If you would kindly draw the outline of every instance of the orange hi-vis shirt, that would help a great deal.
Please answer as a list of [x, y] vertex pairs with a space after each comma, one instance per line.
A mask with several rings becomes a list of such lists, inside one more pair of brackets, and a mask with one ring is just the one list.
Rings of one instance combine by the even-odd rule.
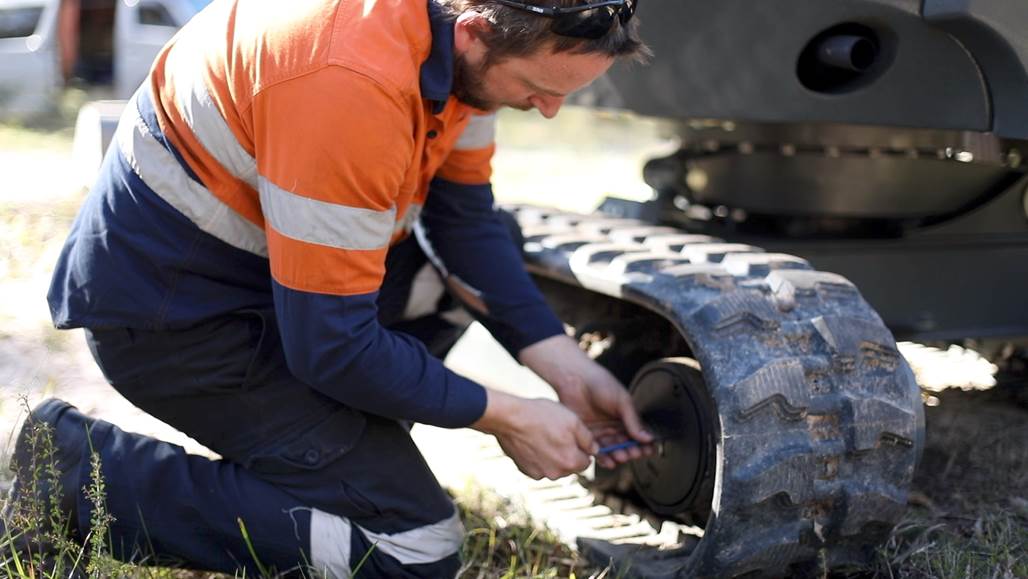
[[493, 115], [477, 115], [475, 110], [444, 94], [443, 104], [423, 98], [419, 70], [433, 48], [426, 2], [405, 0], [360, 0], [267, 2], [218, 0], [198, 15], [166, 47], [155, 62], [149, 85], [161, 130], [213, 197], [210, 208], [193, 208], [195, 214], [229, 210], [239, 218], [200, 225], [212, 235], [248, 250], [267, 251], [274, 280], [294, 290], [340, 295], [362, 294], [376, 290], [383, 279], [385, 255], [391, 243], [406, 235], [424, 203], [433, 176], [465, 184], [488, 184], [493, 148]]
[[300, 1], [216, 0], [182, 29], [156, 59], [150, 78], [128, 104], [97, 180], [76, 219], [57, 264], [48, 298], [56, 327], [123, 328], [169, 331], [240, 312], [273, 310], [280, 343], [292, 375], [347, 406], [379, 415], [453, 428], [471, 424], [483, 414], [487, 399], [483, 387], [450, 371], [415, 338], [382, 326], [391, 300], [381, 295], [388, 250], [414, 228], [421, 246], [451, 287], [511, 354], [564, 330], [523, 268], [519, 249], [495, 208], [489, 181], [495, 116], [481, 114], [451, 97], [454, 63], [453, 22], [433, 0], [304, 0]]

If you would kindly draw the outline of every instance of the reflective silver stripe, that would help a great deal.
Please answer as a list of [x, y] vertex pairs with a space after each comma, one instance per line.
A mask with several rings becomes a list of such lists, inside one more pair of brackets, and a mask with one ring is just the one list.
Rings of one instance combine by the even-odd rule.
[[402, 231], [409, 233], [413, 227], [414, 223], [418, 220], [423, 209], [423, 204], [412, 203], [407, 208], [403, 216], [396, 224], [393, 234], [395, 235]]
[[422, 220], [416, 220], [412, 226], [412, 230], [419, 246], [425, 254], [430, 263], [440, 272], [440, 276], [445, 279], [450, 275], [446, 266], [429, 239]]
[[204, 187], [189, 177], [176, 158], [151, 135], [139, 113], [135, 96], [126, 107], [118, 127], [115, 137], [123, 157], [136, 173], [155, 193], [188, 218], [203, 231], [237, 248], [267, 257], [266, 237], [262, 228], [244, 218], [225, 204]]
[[464, 535], [464, 527], [456, 511], [451, 517], [437, 523], [394, 534], [375, 533], [359, 527], [360, 531], [375, 545], [375, 549], [394, 558], [404, 565], [424, 564], [436, 562], [456, 553], [462, 544]]
[[347, 579], [351, 578], [350, 556], [352, 527], [349, 520], [323, 512], [317, 509], [311, 509], [310, 537], [311, 561], [314, 567], [315, 572], [319, 573], [327, 579]]
[[[375, 552], [380, 552], [393, 558], [403, 565], [431, 564], [457, 553], [463, 541], [464, 527], [456, 511], [451, 517], [437, 523], [394, 534], [375, 533], [358, 526], [359, 531], [366, 536]], [[347, 579], [351, 577], [352, 566], [350, 549], [353, 526], [348, 519], [312, 509], [311, 526], [311, 558], [316, 570], [331, 579]]]
[[226, 170], [259, 191], [264, 216], [276, 230], [285, 236], [311, 243], [344, 249], [376, 249], [387, 246], [395, 226], [395, 209], [381, 211], [343, 206], [310, 199], [282, 189], [258, 174], [256, 161], [240, 144], [212, 100], [202, 76], [201, 56], [183, 47], [189, 43], [179, 43], [170, 51], [168, 68], [176, 72], [173, 78], [179, 111], [200, 143]]
[[239, 143], [213, 101], [203, 78], [203, 57], [189, 46], [203, 46], [198, 42], [191, 43], [179, 41], [171, 50], [166, 68], [172, 72], [178, 110], [193, 133], [207, 152], [235, 177], [247, 183], [256, 190], [258, 185], [257, 162]]
[[275, 229], [283, 235], [301, 241], [340, 249], [359, 250], [370, 250], [388, 247], [395, 223], [396, 210], [395, 206], [385, 211], [379, 211], [324, 202], [301, 196], [282, 189], [261, 175], [258, 188], [264, 216]]
[[458, 140], [455, 146], [455, 150], [471, 150], [484, 148], [489, 146], [495, 141], [495, 133], [496, 113], [493, 114], [473, 116], [465, 128]]

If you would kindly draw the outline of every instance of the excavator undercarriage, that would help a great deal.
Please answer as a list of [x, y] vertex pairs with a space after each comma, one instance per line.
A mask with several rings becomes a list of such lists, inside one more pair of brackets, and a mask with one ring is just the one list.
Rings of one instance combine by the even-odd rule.
[[838, 275], [815, 271], [802, 259], [708, 237], [601, 215], [584, 216], [523, 206], [513, 208], [524, 233], [527, 264], [559, 315], [572, 327], [582, 347], [630, 386], [638, 408], [660, 441], [655, 455], [613, 472], [600, 470], [587, 485], [597, 493], [626, 496], [657, 516], [703, 529], [702, 538], [670, 551], [644, 551], [595, 540], [584, 541], [582, 547], [601, 560], [629, 561], [633, 577], [722, 577], [743, 575], [782, 576], [819, 565], [833, 568], [861, 565], [901, 516], [923, 442], [923, 417], [918, 387], [890, 332], [852, 284]]
[[681, 145], [676, 152], [648, 162], [642, 175], [654, 192], [646, 203], [607, 199], [595, 214], [581, 215], [533, 206], [511, 206], [523, 230], [526, 265], [586, 351], [623, 380], [660, 441], [656, 455], [610, 472], [599, 470], [585, 483], [595, 494], [650, 517], [698, 529], [675, 548], [657, 550], [593, 539], [579, 541], [584, 551], [634, 577], [782, 577], [862, 566], [900, 518], [924, 444], [922, 396], [894, 338], [945, 341], [979, 338], [1022, 341], [1028, 332], [1028, 178], [1028, 6], [1004, 0], [718, 0], [643, 2], [638, 11], [644, 38], [657, 55], [649, 66], [617, 68], [576, 98], [576, 103], [670, 121]]

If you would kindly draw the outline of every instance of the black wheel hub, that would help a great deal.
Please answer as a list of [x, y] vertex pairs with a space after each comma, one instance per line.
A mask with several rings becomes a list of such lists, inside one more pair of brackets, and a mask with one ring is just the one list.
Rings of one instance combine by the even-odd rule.
[[643, 420], [658, 438], [657, 452], [652, 456], [630, 463], [635, 489], [653, 511], [661, 515], [681, 518], [692, 524], [704, 525], [710, 512], [713, 489], [717, 423], [715, 408], [707, 392], [698, 364], [689, 358], [669, 358], [649, 363], [638, 372], [630, 387], [635, 404]]

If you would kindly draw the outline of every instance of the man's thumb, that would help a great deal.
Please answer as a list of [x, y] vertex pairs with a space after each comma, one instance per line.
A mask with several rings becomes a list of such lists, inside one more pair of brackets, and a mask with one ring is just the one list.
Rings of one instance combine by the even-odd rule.
[[640, 442], [647, 443], [652, 442], [654, 438], [652, 434], [644, 427], [634, 406], [630, 396], [626, 395], [620, 400], [620, 412], [623, 423], [629, 435], [636, 440]]
[[595, 440], [591, 432], [581, 420], [576, 420], [575, 436], [578, 447], [585, 453], [589, 455], [594, 455], [598, 453], [599, 449], [599, 445]]

